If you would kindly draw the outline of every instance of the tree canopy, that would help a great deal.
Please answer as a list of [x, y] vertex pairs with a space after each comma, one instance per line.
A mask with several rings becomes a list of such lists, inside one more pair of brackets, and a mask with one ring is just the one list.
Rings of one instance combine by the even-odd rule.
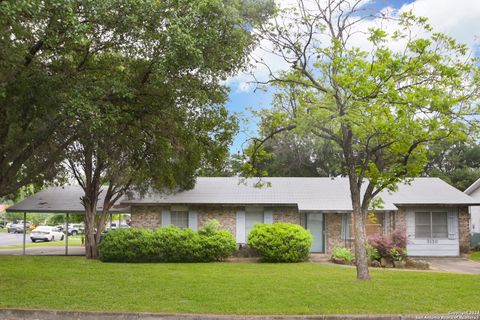
[[[86, 245], [88, 257], [96, 257], [98, 242], [110, 207], [132, 186], [143, 191], [153, 188], [164, 190], [192, 188], [199, 166], [215, 167], [227, 157], [229, 143], [237, 129], [236, 120], [223, 107], [229, 91], [223, 82], [244, 66], [257, 40], [252, 31], [272, 13], [272, 1], [229, 0], [225, 1], [189, 0], [162, 1], [150, 0], [74, 0], [50, 1], [32, 0], [27, 1], [4, 1], [0, 3], [2, 53], [0, 98], [2, 102], [0, 130], [4, 130], [0, 168], [0, 195], [14, 191], [23, 184], [54, 179], [64, 167], [83, 188], [86, 194], [81, 198], [86, 210]], [[99, 192], [106, 192], [102, 212], [96, 213]], [[102, 184], [108, 188], [102, 191]]]
[[[48, 1], [34, 0], [0, 2], [0, 196], [11, 194], [24, 185], [52, 180], [62, 171], [67, 146], [77, 146], [82, 134], [91, 129], [79, 129], [79, 122], [92, 129], [100, 139], [99, 131], [115, 124], [114, 117], [129, 117], [126, 113], [146, 116], [152, 109], [159, 115], [162, 108], [164, 131], [171, 130], [170, 135], [187, 135], [194, 126], [182, 128], [181, 121], [187, 121], [204, 111], [211, 114], [204, 119], [206, 128], [229, 117], [221, 108], [228, 90], [220, 83], [239, 69], [256, 42], [250, 30], [272, 13], [271, 1], [160, 1], [76, 0]], [[204, 148], [211, 153], [210, 160], [218, 161], [214, 146]], [[174, 179], [166, 172], [162, 181], [173, 184]], [[190, 111], [177, 109], [176, 105], [189, 106]], [[193, 168], [200, 160], [186, 162]], [[176, 118], [170, 123], [167, 115]], [[138, 118], [136, 124], [141, 125], [142, 119]], [[192, 169], [185, 172], [186, 177], [191, 173]], [[191, 139], [190, 146], [196, 143]]]

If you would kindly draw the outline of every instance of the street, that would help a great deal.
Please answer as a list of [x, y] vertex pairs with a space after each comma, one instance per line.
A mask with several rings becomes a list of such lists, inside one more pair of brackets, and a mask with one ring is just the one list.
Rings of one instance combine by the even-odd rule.
[[[12, 233], [2, 232], [0, 234], [0, 248], [1, 246], [14, 245], [21, 245], [23, 242], [23, 234], [16, 234]], [[28, 233], [26, 236], [26, 243], [32, 243]]]
[[[22, 243], [23, 245], [23, 234], [17, 234], [2, 232], [0, 232], [0, 255], [19, 255], [23, 254]], [[65, 241], [57, 241], [58, 245], [51, 246], [53, 244], [47, 241], [43, 247], [41, 242], [36, 244], [35, 247], [26, 247], [26, 255], [65, 255]], [[69, 255], [84, 255], [84, 247], [80, 246], [75, 246], [69, 245]], [[33, 245], [28, 233], [26, 236], [26, 245]], [[6, 247], [8, 246], [13, 246], [10, 248]]]

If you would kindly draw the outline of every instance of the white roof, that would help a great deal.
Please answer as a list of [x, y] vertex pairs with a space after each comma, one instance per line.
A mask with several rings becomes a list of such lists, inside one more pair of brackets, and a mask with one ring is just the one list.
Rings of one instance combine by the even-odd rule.
[[[7, 211], [12, 212], [32, 212], [63, 213], [83, 213], [85, 211], [80, 199], [84, 194], [83, 189], [77, 185], [67, 185], [59, 187], [49, 187], [39, 192], [8, 208]], [[99, 212], [103, 207], [103, 197], [105, 193], [105, 188], [102, 188], [99, 199], [97, 209]], [[117, 204], [121, 201], [117, 201], [116, 205], [109, 212], [119, 212], [123, 213], [128, 212], [128, 208], [119, 208]]]
[[[123, 200], [121, 204], [143, 204], [147, 205], [158, 204], [187, 204], [254, 205], [297, 205], [300, 211], [352, 211], [348, 178], [298, 178], [292, 177], [262, 178], [262, 182], [269, 183], [269, 186], [255, 187], [259, 179], [244, 179], [236, 177], [198, 177], [194, 189], [171, 194], [164, 194], [157, 192], [151, 192], [142, 197], [135, 194]], [[385, 191], [380, 194], [380, 198], [384, 201], [382, 210], [396, 210], [398, 205], [468, 205], [479, 204], [478, 201], [467, 195], [438, 178], [416, 178], [409, 184], [400, 184], [397, 191], [393, 193]]]
[[480, 185], [480, 178], [478, 179], [463, 192], [465, 193], [469, 195], [470, 195], [476, 190], [477, 190]]

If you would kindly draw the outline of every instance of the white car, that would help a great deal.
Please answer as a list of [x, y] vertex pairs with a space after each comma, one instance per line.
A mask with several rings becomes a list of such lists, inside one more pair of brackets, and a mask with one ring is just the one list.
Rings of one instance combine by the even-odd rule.
[[64, 235], [58, 228], [49, 226], [39, 226], [32, 231], [30, 235], [32, 242], [35, 242], [39, 240], [42, 241], [49, 241], [62, 240], [64, 239]]

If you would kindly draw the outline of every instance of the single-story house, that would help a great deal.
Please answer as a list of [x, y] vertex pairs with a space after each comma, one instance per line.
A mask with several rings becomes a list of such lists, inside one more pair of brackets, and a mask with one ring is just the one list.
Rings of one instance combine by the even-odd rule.
[[[195, 230], [208, 220], [215, 218], [236, 237], [238, 244], [244, 244], [252, 227], [258, 223], [288, 222], [298, 224], [309, 230], [313, 236], [312, 252], [330, 252], [336, 246], [352, 247], [353, 243], [351, 204], [348, 178], [263, 178], [263, 183], [269, 184], [260, 188], [255, 186], [259, 179], [242, 180], [237, 177], [199, 177], [193, 189], [172, 194], [152, 192], [143, 196], [133, 195], [123, 199], [120, 203], [130, 206], [132, 227], [156, 228], [168, 225], [175, 225], [182, 228], [187, 227]], [[390, 193], [386, 191], [380, 194], [384, 206], [371, 213], [366, 222], [367, 234], [389, 235], [396, 229], [404, 230], [408, 239], [407, 250], [410, 256], [458, 256], [469, 251], [469, 226], [470, 222], [469, 205], [480, 205], [480, 199], [476, 200], [438, 178], [416, 178], [408, 184], [401, 184], [396, 192]]]
[[[135, 193], [130, 194], [119, 200], [111, 212], [130, 213], [132, 227], [156, 228], [174, 224], [181, 228], [187, 227], [196, 230], [210, 219], [216, 219], [235, 236], [239, 244], [245, 244], [251, 229], [257, 223], [289, 222], [303, 226], [313, 234], [312, 252], [321, 252], [330, 253], [335, 246], [353, 247], [352, 211], [348, 179], [339, 177], [335, 178], [263, 178], [262, 182], [268, 185], [257, 188], [258, 179], [243, 179], [236, 177], [199, 177], [193, 190], [167, 194], [152, 191], [142, 196]], [[380, 194], [384, 206], [369, 214], [366, 223], [366, 234], [390, 235], [396, 229], [404, 231], [407, 238], [407, 251], [410, 256], [456, 256], [468, 252], [470, 244], [470, 219], [469, 206], [480, 205], [480, 200], [458, 190], [438, 178], [416, 178], [409, 184], [400, 184], [397, 191], [390, 193], [386, 191]], [[68, 185], [61, 187], [52, 187], [35, 194], [7, 209], [7, 211], [19, 212], [84, 213], [80, 201], [83, 191], [79, 186]]]
[[[471, 232], [474, 233], [480, 233], [480, 206], [476, 205], [478, 206], [471, 206], [469, 207], [471, 218]], [[477, 201], [480, 201], [480, 179], [478, 179], [470, 186], [464, 191], [465, 193], [473, 198]]]

